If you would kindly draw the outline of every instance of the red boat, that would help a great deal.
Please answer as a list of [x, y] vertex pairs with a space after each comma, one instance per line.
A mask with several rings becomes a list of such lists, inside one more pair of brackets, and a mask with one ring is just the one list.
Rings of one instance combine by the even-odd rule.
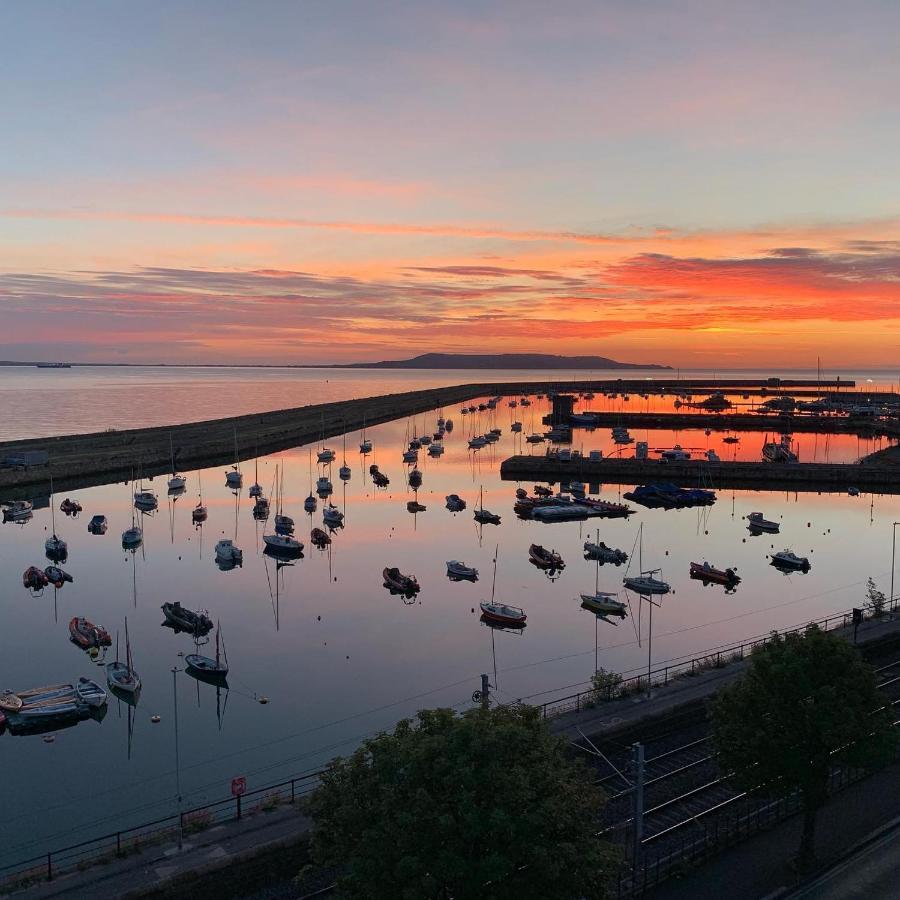
[[319, 528], [313, 528], [310, 534], [310, 539], [314, 546], [320, 549], [323, 549], [332, 542], [330, 536], [321, 529]]
[[526, 623], [527, 616], [523, 609], [502, 603], [492, 602], [481, 602], [482, 619], [487, 623], [500, 625], [508, 627], [523, 627]]
[[88, 649], [92, 647], [110, 646], [112, 642], [109, 633], [101, 626], [97, 626], [82, 617], [74, 617], [70, 620], [69, 627], [71, 638], [74, 642], [84, 649]]
[[67, 515], [75, 516], [82, 511], [82, 505], [76, 501], [70, 499], [70, 498], [66, 498], [60, 503], [60, 508], [63, 513]]
[[712, 566], [707, 562], [701, 564], [694, 562], [690, 562], [690, 577], [694, 579], [731, 586], [736, 585], [741, 580], [734, 569], [730, 568], [723, 570], [718, 569]]
[[48, 584], [49, 580], [43, 571], [35, 566], [30, 566], [23, 574], [23, 586], [30, 590], [39, 591]]

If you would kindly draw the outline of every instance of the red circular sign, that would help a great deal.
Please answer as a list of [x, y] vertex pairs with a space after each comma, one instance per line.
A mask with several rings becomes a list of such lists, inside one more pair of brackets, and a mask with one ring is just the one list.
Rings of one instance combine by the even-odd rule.
[[232, 778], [231, 789], [232, 796], [237, 797], [243, 795], [246, 791], [246, 777], [243, 776]]

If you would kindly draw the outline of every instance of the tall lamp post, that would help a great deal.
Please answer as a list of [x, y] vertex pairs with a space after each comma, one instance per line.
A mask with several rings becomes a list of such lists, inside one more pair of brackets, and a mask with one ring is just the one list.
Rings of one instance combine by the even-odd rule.
[[890, 595], [890, 608], [892, 612], [894, 608], [894, 576], [895, 568], [896, 546], [896, 531], [897, 527], [900, 523], [895, 521], [892, 526], [892, 557], [891, 572]]
[[175, 749], [176, 779], [177, 808], [178, 812], [178, 848], [180, 852], [183, 847], [183, 823], [181, 811], [182, 803], [182, 797], [180, 781], [180, 768], [178, 724], [177, 685], [177, 673], [182, 670], [174, 666], [171, 671], [173, 675], [173, 694]]

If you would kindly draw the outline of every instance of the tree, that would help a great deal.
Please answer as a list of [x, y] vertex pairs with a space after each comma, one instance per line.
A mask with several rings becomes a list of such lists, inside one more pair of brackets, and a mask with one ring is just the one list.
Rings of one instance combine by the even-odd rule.
[[587, 768], [567, 755], [565, 742], [552, 735], [535, 707], [518, 706], [471, 710], [459, 716], [450, 709], [420, 710], [416, 722], [402, 720], [393, 731], [367, 740], [350, 758], [333, 760], [309, 803], [314, 822], [313, 859], [340, 870], [339, 895], [354, 898], [452, 898], [456, 900], [504, 900], [508, 898], [602, 898], [617, 855], [596, 835], [603, 798]]
[[800, 791], [804, 817], [797, 866], [804, 871], [814, 863], [816, 815], [826, 799], [830, 772], [835, 765], [873, 767], [890, 760], [896, 742], [890, 709], [876, 687], [875, 673], [848, 641], [811, 626], [802, 634], [774, 635], [770, 642], [754, 650], [747, 673], [719, 693], [713, 705], [713, 738], [720, 755], [720, 768], [733, 774], [746, 790], [764, 784], [779, 792]]
[[885, 594], [878, 589], [876, 584], [870, 576], [867, 581], [867, 585], [866, 598], [874, 616], [879, 617], [883, 615], [886, 602]]

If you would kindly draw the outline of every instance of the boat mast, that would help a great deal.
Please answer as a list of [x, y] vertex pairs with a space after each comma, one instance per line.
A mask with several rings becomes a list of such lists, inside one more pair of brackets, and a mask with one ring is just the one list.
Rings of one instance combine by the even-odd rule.
[[492, 585], [491, 603], [494, 604], [495, 593], [496, 579], [498, 558], [499, 552], [499, 543], [495, 549], [494, 565]]

